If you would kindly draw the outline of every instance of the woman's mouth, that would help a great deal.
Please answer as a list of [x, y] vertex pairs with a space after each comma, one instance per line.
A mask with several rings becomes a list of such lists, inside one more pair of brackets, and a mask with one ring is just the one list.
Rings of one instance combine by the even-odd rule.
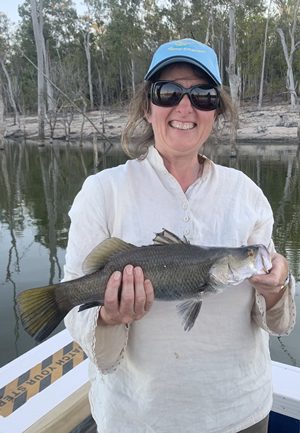
[[171, 127], [176, 129], [183, 130], [189, 130], [193, 129], [196, 125], [195, 123], [191, 122], [186, 122], [174, 121], [170, 121], [169, 124]]

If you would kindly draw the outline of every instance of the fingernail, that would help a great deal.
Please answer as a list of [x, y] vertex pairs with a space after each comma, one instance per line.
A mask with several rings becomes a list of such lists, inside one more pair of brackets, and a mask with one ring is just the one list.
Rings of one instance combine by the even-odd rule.
[[116, 271], [113, 276], [114, 280], [119, 280], [121, 276], [121, 272], [120, 271]]
[[130, 275], [132, 275], [133, 271], [133, 266], [131, 265], [127, 265], [125, 269], [127, 274]]
[[136, 267], [135, 270], [136, 275], [141, 275], [142, 271], [143, 270], [139, 267]]

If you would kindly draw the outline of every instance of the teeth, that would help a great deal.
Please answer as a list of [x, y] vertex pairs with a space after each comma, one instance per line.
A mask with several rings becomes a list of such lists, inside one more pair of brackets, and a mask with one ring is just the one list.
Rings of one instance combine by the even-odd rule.
[[188, 130], [194, 128], [195, 124], [191, 122], [185, 122], [173, 121], [169, 124], [174, 128], [184, 130]]

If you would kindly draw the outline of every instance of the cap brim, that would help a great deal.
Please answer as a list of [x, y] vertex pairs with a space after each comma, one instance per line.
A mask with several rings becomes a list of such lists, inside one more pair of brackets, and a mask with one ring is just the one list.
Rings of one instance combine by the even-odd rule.
[[182, 62], [191, 64], [197, 67], [202, 70], [213, 80], [216, 85], [221, 85], [221, 81], [212, 74], [204, 65], [197, 61], [189, 57], [181, 56], [173, 56], [175, 57], [170, 57], [156, 64], [154, 68], [148, 70], [147, 74], [145, 75], [144, 80], [150, 80], [158, 71], [167, 66], [174, 63]]

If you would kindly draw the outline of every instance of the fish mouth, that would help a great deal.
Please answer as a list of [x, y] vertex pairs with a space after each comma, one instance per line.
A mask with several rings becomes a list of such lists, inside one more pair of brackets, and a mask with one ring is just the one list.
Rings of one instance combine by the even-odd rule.
[[[263, 269], [266, 274], [269, 273], [270, 267], [269, 269], [269, 260], [267, 260], [266, 259], [266, 257], [262, 256], [262, 261]], [[268, 263], [267, 265], [266, 261], [268, 262]]]
[[262, 274], [263, 273], [267, 274], [269, 273], [271, 268], [272, 268], [272, 265], [269, 253], [266, 247], [264, 246], [260, 246], [259, 250], [260, 250], [256, 258], [256, 266], [259, 271], [258, 273]]
[[180, 130], [191, 130], [195, 128], [196, 127], [196, 123], [192, 122], [186, 122], [178, 121], [172, 120], [174, 121], [170, 121], [169, 124], [172, 128]]

